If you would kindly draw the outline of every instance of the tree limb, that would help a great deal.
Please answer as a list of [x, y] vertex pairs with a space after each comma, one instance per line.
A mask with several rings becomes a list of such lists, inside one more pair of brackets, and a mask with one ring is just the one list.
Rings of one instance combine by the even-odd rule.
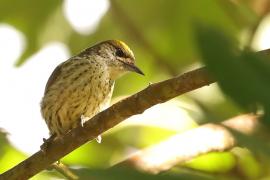
[[176, 165], [180, 165], [183, 164], [189, 160], [200, 155], [215, 151], [224, 151], [231, 148], [235, 146], [237, 142], [235, 138], [226, 127], [234, 129], [245, 134], [253, 134], [257, 128], [258, 124], [259, 116], [250, 114], [244, 114], [246, 115], [241, 115], [222, 122], [222, 125], [211, 123], [206, 124], [196, 128], [174, 135], [163, 141], [159, 143], [136, 152], [128, 157], [129, 158], [114, 166], [120, 167], [123, 166], [130, 166], [144, 172], [156, 174], [170, 169]]
[[177, 77], [163, 81], [158, 83], [152, 84], [143, 90], [113, 105], [109, 108], [101, 112], [85, 123], [83, 127], [79, 127], [72, 130], [62, 138], [53, 140], [46, 149], [46, 153], [42, 152], [41, 150], [37, 152], [30, 157], [9, 170], [0, 175], [0, 180], [5, 179], [27, 179], [47, 168], [53, 163], [66, 155], [85, 143], [93, 139], [104, 132], [113, 127], [132, 115], [139, 114], [143, 112], [150, 107], [156, 104], [165, 102], [173, 98], [182, 94], [199, 88], [210, 84], [215, 81], [211, 78], [210, 78], [205, 68], [201, 68], [186, 73]]

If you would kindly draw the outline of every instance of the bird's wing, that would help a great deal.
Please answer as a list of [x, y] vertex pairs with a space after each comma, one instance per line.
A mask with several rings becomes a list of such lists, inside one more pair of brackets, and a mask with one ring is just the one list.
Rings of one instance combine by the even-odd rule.
[[49, 88], [55, 81], [60, 74], [61, 72], [61, 68], [64, 62], [60, 64], [54, 69], [54, 70], [50, 76], [47, 82], [45, 89], [44, 94], [46, 94]]

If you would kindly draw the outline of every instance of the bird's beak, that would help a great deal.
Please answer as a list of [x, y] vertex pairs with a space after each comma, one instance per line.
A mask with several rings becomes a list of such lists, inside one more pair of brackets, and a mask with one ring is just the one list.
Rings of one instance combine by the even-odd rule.
[[138, 73], [138, 74], [145, 75], [136, 65], [132, 63], [128, 63], [120, 60], [123, 64], [126, 70]]
[[143, 75], [145, 75], [137, 66], [133, 65], [129, 65], [129, 70], [137, 73]]

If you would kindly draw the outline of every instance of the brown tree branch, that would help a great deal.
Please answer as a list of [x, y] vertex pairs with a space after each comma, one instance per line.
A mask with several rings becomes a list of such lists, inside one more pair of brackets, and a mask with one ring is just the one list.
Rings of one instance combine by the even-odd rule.
[[64, 138], [54, 140], [46, 149], [46, 153], [39, 151], [34, 154], [30, 157], [9, 170], [0, 175], [0, 179], [27, 179], [47, 168], [53, 163], [66, 155], [85, 143], [93, 139], [104, 132], [113, 127], [132, 115], [139, 114], [143, 112], [150, 107], [156, 104], [165, 102], [173, 98], [182, 94], [199, 88], [210, 84], [215, 81], [207, 75], [205, 68], [200, 68], [177, 77], [163, 81], [158, 83], [152, 84], [143, 90], [111, 106], [111, 107], [95, 116], [90, 120], [85, 123], [83, 127], [79, 127], [72, 130], [63, 137]]
[[229, 130], [223, 126], [223, 125], [241, 132], [245, 134], [250, 134], [254, 133], [258, 126], [259, 116], [250, 114], [245, 114], [230, 119], [225, 121], [220, 125], [211, 123], [203, 125], [197, 128], [192, 129], [182, 133], [174, 135], [163, 141], [150, 147], [148, 147], [135, 153], [131, 155], [127, 159], [116, 165], [117, 167], [124, 166], [130, 166], [142, 171], [155, 174], [163, 171], [168, 170], [177, 165], [183, 164], [189, 160], [200, 155], [215, 151], [224, 151], [233, 147], [236, 145], [236, 141], [235, 137], [231, 134]]

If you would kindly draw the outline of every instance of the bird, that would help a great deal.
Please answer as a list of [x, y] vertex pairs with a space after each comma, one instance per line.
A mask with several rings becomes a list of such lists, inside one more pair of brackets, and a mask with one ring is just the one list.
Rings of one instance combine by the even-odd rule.
[[114, 88], [115, 80], [128, 72], [134, 72], [143, 75], [145, 74], [135, 65], [135, 58], [132, 51], [123, 41], [117, 40], [106, 40], [84, 50], [58, 65], [54, 70], [50, 76], [45, 87], [44, 95], [41, 101], [41, 113], [49, 129], [51, 137], [61, 137], [72, 129], [81, 126], [99, 112], [107, 108], [110, 102]]

